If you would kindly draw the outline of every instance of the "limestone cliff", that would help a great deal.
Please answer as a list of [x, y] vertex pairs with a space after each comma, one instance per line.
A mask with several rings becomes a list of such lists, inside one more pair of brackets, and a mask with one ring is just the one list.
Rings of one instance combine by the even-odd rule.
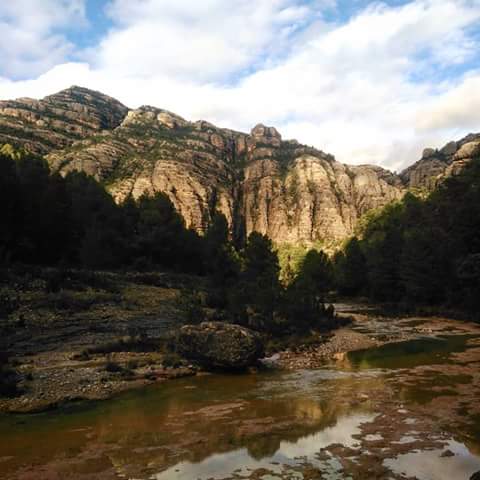
[[457, 142], [453, 141], [448, 143], [442, 148], [438, 150], [431, 148], [426, 148], [423, 152], [422, 158], [414, 164], [409, 167], [400, 174], [401, 179], [408, 188], [431, 191], [444, 179], [459, 172], [472, 158], [480, 155], [480, 134], [471, 134]]
[[472, 154], [471, 149], [478, 148], [480, 136], [473, 136], [439, 151], [426, 151], [422, 160], [398, 176], [377, 166], [350, 166], [337, 162], [333, 156], [291, 140], [284, 141], [275, 128], [258, 125], [248, 134], [220, 128], [204, 121], [190, 122], [168, 111], [148, 106], [130, 111], [119, 102], [100, 93], [77, 87], [73, 87], [41, 100], [24, 99], [0, 102], [0, 143], [10, 143], [45, 156], [53, 169], [63, 174], [76, 170], [83, 171], [103, 182], [118, 202], [130, 195], [136, 197], [157, 191], [165, 191], [189, 225], [201, 232], [206, 229], [216, 208], [225, 214], [236, 236], [243, 236], [255, 230], [267, 234], [277, 243], [337, 243], [352, 233], [359, 218], [370, 209], [377, 208], [402, 197], [407, 187], [430, 186], [437, 176], [448, 175]]
[[40, 100], [28, 98], [22, 98], [11, 101], [0, 101], [0, 143], [10, 143], [35, 153], [43, 155], [55, 149], [66, 147], [76, 140], [100, 133], [104, 130], [110, 130], [117, 127], [127, 113], [128, 109], [118, 101], [101, 93], [78, 87], [73, 87]]
[[399, 179], [379, 167], [369, 166], [350, 167], [335, 161], [334, 157], [318, 150], [301, 145], [294, 141], [284, 141], [274, 128], [258, 125], [248, 134], [218, 128], [206, 122], [191, 123], [167, 111], [146, 106], [129, 112], [119, 127], [102, 136], [78, 141], [65, 150], [52, 152], [47, 157], [52, 167], [64, 174], [72, 170], [82, 170], [104, 182], [119, 202], [131, 194], [135, 197], [156, 191], [166, 192], [185, 219], [187, 225], [204, 232], [216, 208], [225, 214], [235, 234], [240, 237], [255, 230], [269, 235], [277, 243], [289, 243], [338, 242], [351, 234], [359, 217], [369, 209], [378, 207], [402, 196], [403, 188]]

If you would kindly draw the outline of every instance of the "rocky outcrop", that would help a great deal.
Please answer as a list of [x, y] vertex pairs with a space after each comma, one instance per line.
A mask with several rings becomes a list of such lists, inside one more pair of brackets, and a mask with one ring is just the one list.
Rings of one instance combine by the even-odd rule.
[[462, 170], [464, 166], [474, 158], [480, 156], [480, 134], [471, 134], [457, 142], [450, 142], [440, 149], [426, 148], [420, 160], [402, 172], [400, 176], [407, 188], [418, 189], [429, 191], [433, 189], [446, 178], [457, 173]]
[[103, 94], [75, 86], [68, 89], [40, 100], [28, 98], [22, 98], [11, 101], [0, 101], [0, 143], [8, 143], [38, 154], [45, 154], [55, 149], [59, 149], [69, 146], [76, 140], [101, 133], [105, 130], [110, 130], [119, 125], [127, 113], [129, 109], [116, 100]]
[[240, 326], [221, 322], [204, 322], [199, 325], [187, 325], [182, 327], [176, 337], [175, 346], [177, 353], [188, 359], [199, 363], [208, 369], [217, 369], [238, 370], [254, 365], [258, 359], [264, 355], [264, 349], [259, 337], [255, 332]]
[[380, 207], [402, 196], [403, 188], [398, 177], [378, 167], [368, 165], [351, 167], [338, 163], [332, 156], [294, 141], [284, 141], [277, 130], [260, 124], [253, 128], [249, 135], [216, 127], [204, 121], [192, 123], [167, 111], [145, 106], [129, 112], [119, 127], [101, 137], [90, 138], [76, 142], [68, 149], [51, 153], [47, 157], [52, 167], [64, 174], [73, 170], [82, 170], [104, 182], [118, 202], [131, 195], [137, 198], [143, 194], [162, 190], [168, 195], [189, 226], [201, 232], [206, 229], [215, 210], [224, 212], [235, 235], [244, 235], [256, 230], [268, 234], [276, 243], [336, 243], [352, 233], [358, 219], [369, 209]]
[[359, 218], [371, 209], [378, 208], [402, 197], [407, 188], [431, 189], [443, 178], [456, 173], [474, 156], [478, 154], [480, 135], [471, 135], [458, 142], [452, 142], [440, 150], [426, 149], [421, 160], [398, 176], [377, 166], [368, 165], [350, 166], [337, 162], [333, 156], [291, 140], [284, 140], [275, 128], [259, 124], [248, 134], [220, 128], [204, 121], [190, 122], [171, 112], [149, 106], [129, 110], [119, 102], [100, 93], [77, 87], [73, 87], [43, 100], [22, 99], [0, 102], [0, 144], [9, 143], [45, 155], [52, 168], [64, 175], [72, 171], [83, 171], [102, 181], [118, 202], [131, 195], [135, 198], [158, 191], [165, 192], [185, 219], [186, 224], [200, 232], [205, 231], [216, 209], [224, 213], [235, 236], [243, 238], [254, 230], [267, 234], [277, 243], [293, 243], [335, 245], [353, 233]]

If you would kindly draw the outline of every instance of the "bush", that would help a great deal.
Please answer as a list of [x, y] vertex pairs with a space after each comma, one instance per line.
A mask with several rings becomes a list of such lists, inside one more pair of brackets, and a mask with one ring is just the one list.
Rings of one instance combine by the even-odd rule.
[[190, 324], [199, 324], [205, 320], [205, 313], [202, 307], [202, 299], [199, 293], [194, 291], [183, 291], [179, 303], [179, 308], [183, 311], [184, 315], [185, 321]]
[[105, 370], [110, 373], [119, 373], [123, 372], [124, 369], [123, 368], [119, 363], [109, 360], [105, 365]]
[[167, 353], [164, 357], [162, 363], [164, 367], [167, 367], [178, 368], [185, 364], [185, 363], [184, 359], [177, 354], [172, 352], [171, 353]]

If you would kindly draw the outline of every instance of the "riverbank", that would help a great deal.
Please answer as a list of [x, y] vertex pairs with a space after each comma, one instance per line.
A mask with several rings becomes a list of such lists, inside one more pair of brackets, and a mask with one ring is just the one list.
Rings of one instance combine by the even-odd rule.
[[[185, 322], [179, 299], [187, 277], [171, 275], [153, 274], [133, 276], [109, 274], [102, 281], [81, 290], [76, 284], [74, 289], [46, 295], [40, 288], [25, 288], [21, 293], [21, 305], [4, 328], [3, 340], [6, 344], [5, 348], [15, 352], [12, 363], [19, 376], [19, 395], [8, 398], [0, 398], [0, 412], [17, 413], [35, 413], [60, 407], [70, 403], [108, 399], [124, 391], [142, 388], [157, 383], [203, 373], [199, 367], [173, 355], [167, 347], [169, 335]], [[389, 343], [404, 341], [422, 337], [435, 337], [443, 333], [466, 334], [479, 330], [474, 324], [437, 318], [416, 318], [398, 319], [371, 313], [372, 308], [365, 305], [337, 304], [336, 309], [346, 325], [330, 333], [314, 333], [310, 336], [289, 338], [285, 348], [277, 348], [265, 363], [270, 368], [285, 370], [313, 369], [322, 367], [327, 362], [344, 362], [350, 352], [370, 349]]]
[[379, 347], [386, 344], [402, 342], [422, 338], [436, 338], [444, 334], [461, 335], [476, 334], [480, 333], [480, 326], [474, 322], [462, 321], [434, 316], [418, 316], [402, 317], [376, 313], [378, 310], [373, 306], [366, 304], [342, 304], [334, 305], [338, 315], [352, 321], [349, 325], [338, 329], [325, 337], [324, 341], [314, 342], [310, 344], [301, 344], [277, 353], [269, 363], [279, 368], [290, 370], [319, 368], [329, 361], [344, 361], [349, 353]]
[[54, 284], [60, 274], [58, 270], [40, 270], [26, 277], [22, 272], [7, 272], [11, 276], [8, 288], [2, 288], [3, 301], [14, 305], [7, 319], [1, 322], [1, 350], [10, 356], [9, 367], [16, 371], [18, 395], [0, 398], [0, 412], [31, 413], [52, 409], [73, 402], [107, 399], [123, 391], [142, 387], [166, 380], [195, 374], [196, 369], [172, 355], [166, 347], [170, 332], [185, 322], [181, 302], [181, 292], [192, 282], [200, 283], [202, 279], [174, 274], [139, 274], [69, 272], [61, 278], [62, 289], [56, 289]]

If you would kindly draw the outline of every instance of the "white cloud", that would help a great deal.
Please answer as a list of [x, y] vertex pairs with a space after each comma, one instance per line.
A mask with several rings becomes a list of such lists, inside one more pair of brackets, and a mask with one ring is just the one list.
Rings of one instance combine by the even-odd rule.
[[20, 77], [37, 75], [65, 60], [68, 54], [73, 51], [74, 47], [60, 32], [65, 27], [85, 23], [85, 11], [84, 0], [16, 0], [0, 2], [0, 30], [2, 34], [2, 40], [0, 44], [0, 73], [10, 77]]
[[315, 11], [298, 0], [257, 0], [253, 3], [249, 0], [184, 0], [172, 2], [168, 0], [147, 0], [140, 2], [132, 2], [128, 0], [114, 0], [107, 11], [117, 27], [108, 33], [91, 57], [94, 64], [128, 77], [133, 72], [140, 76], [171, 75], [188, 80], [192, 78], [196, 81], [224, 81], [231, 75], [266, 61], [269, 57], [286, 51], [293, 34], [315, 15]]
[[[260, 0], [254, 4], [246, 0], [176, 0], [147, 0], [141, 1], [113, 0], [108, 11], [115, 26], [94, 49], [84, 53], [85, 64], [62, 64], [34, 80], [19, 82], [0, 80], [0, 97], [7, 98], [24, 95], [42, 96], [73, 84], [80, 84], [113, 95], [131, 107], [150, 104], [169, 109], [191, 119], [207, 119], [221, 126], [245, 130], [260, 122], [276, 125], [284, 135], [333, 153], [338, 159], [347, 163], [375, 163], [398, 170], [415, 161], [425, 145], [439, 146], [470, 131], [479, 131], [480, 71], [474, 70], [458, 73], [465, 64], [479, 59], [478, 44], [469, 31], [480, 26], [480, 4], [479, 0], [416, 0], [398, 8], [375, 3], [345, 23], [326, 23], [322, 14], [335, 3], [325, 0], [307, 3], [300, 0]], [[442, 71], [455, 65], [459, 69], [452, 79]]]

